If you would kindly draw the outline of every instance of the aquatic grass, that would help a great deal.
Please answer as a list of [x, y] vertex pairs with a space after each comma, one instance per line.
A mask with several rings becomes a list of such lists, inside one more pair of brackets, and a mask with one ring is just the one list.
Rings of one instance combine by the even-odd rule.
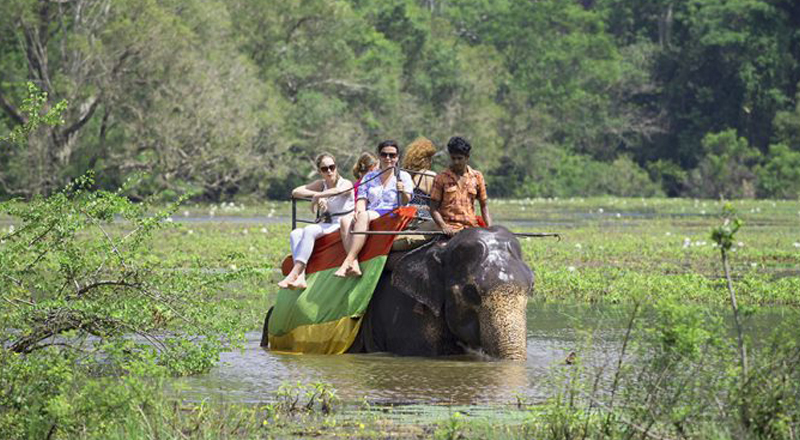
[[[735, 437], [725, 413], [710, 411], [718, 405], [711, 397], [724, 398], [726, 408], [736, 408], [737, 399], [749, 399], [752, 427], [775, 439], [796, 428], [797, 370], [796, 331], [755, 328], [757, 338], [747, 352], [751, 359], [749, 385], [735, 395], [729, 385], [738, 378], [724, 361], [736, 352], [730, 344], [719, 343], [701, 323], [708, 320], [719, 336], [730, 335], [730, 322], [712, 323], [714, 315], [699, 310], [726, 304], [729, 298], [718, 252], [708, 234], [722, 205], [716, 201], [598, 198], [594, 199], [492, 201], [493, 216], [521, 231], [562, 232], [565, 240], [533, 239], [521, 241], [525, 258], [537, 274], [534, 299], [556, 304], [594, 303], [617, 304], [620, 309], [639, 301], [649, 313], [659, 313], [648, 333], [638, 327], [632, 338], [640, 363], [626, 364], [619, 376], [620, 388], [613, 411], [602, 408], [602, 394], [591, 393], [606, 381], [577, 383], [579, 367], [558, 370], [572, 375], [577, 392], [557, 394], [545, 404], [522, 408], [499, 427], [492, 426], [501, 416], [481, 418], [459, 409], [418, 420], [399, 409], [394, 416], [376, 405], [364, 412], [344, 401], [331, 413], [301, 411], [272, 420], [268, 403], [253, 405], [218, 402], [190, 403], [158, 390], [129, 414], [116, 415], [114, 429], [102, 436], [89, 430], [80, 438], [226, 438], [291, 437], [428, 438], [439, 436], [467, 438], [557, 438], [646, 437], [637, 428], [646, 428], [656, 414], [656, 430], [650, 433], [701, 438], [712, 434], [725, 438]], [[288, 214], [288, 203], [237, 205], [215, 208], [215, 220], [183, 221], [212, 208], [199, 205], [173, 215], [171, 227], [155, 231], [152, 245], [140, 250], [141, 259], [159, 268], [159, 276], [176, 276], [211, 282], [215, 277], [231, 275], [212, 298], [220, 321], [240, 332], [260, 329], [264, 313], [273, 302], [280, 261], [288, 252], [289, 222], [267, 223], [263, 219]], [[800, 303], [800, 247], [798, 204], [794, 202], [736, 201], [735, 205], [747, 223], [730, 249], [730, 272], [739, 305], [749, 310], [782, 306], [783, 322], [797, 321], [793, 311]], [[127, 230], [125, 223], [115, 223], [107, 228], [114, 237]], [[575, 323], [585, 331], [587, 343], [594, 342], [590, 323]], [[0, 219], [0, 236], [12, 224]], [[689, 392], [686, 387], [698, 383], [699, 390]], [[669, 305], [691, 309], [670, 311]], [[643, 350], [657, 345], [661, 351]], [[452, 420], [456, 410], [462, 417]]]
[[[536, 273], [535, 297], [556, 301], [605, 302], [629, 302], [639, 297], [664, 298], [710, 304], [722, 304], [726, 299], [716, 256], [718, 251], [707, 232], [717, 219], [713, 214], [721, 205], [719, 201], [683, 199], [601, 198], [491, 200], [490, 207], [496, 220], [520, 231], [558, 231], [565, 235], [561, 242], [551, 239], [522, 239], [521, 243], [526, 260]], [[273, 285], [282, 258], [288, 253], [289, 219], [276, 223], [265, 223], [269, 212], [280, 217], [289, 214], [289, 202], [248, 203], [235, 202], [235, 209], [192, 204], [174, 218], [177, 228], [166, 230], [158, 238], [148, 257], [178, 269], [201, 271], [249, 270], [248, 275], [227, 290], [227, 296], [253, 304], [263, 304], [265, 311], [277, 288]], [[732, 277], [740, 283], [740, 301], [747, 305], [799, 305], [800, 250], [792, 245], [800, 239], [800, 219], [797, 202], [746, 200], [733, 202], [749, 226], [738, 234], [743, 247], [734, 246], [730, 255]], [[217, 217], [182, 223], [182, 219], [200, 215], [214, 208]], [[219, 220], [222, 213], [241, 220], [231, 221]], [[247, 318], [249, 325], [257, 326], [259, 319], [254, 316]], [[564, 224], [547, 225], [552, 219]]]

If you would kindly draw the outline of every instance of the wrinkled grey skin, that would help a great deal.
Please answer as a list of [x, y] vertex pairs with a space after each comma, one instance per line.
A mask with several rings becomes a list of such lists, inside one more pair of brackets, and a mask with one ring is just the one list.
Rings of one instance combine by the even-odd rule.
[[533, 273], [523, 260], [519, 241], [505, 227], [496, 226], [486, 229], [466, 229], [449, 240], [437, 240], [407, 253], [382, 275], [365, 316], [358, 337], [349, 352], [389, 352], [401, 355], [431, 356], [461, 354], [468, 349], [481, 350], [488, 355], [502, 359], [521, 360], [526, 358], [526, 308], [528, 295], [533, 285]]
[[[463, 354], [469, 349], [482, 351], [492, 357], [511, 360], [524, 360], [526, 356], [526, 309], [528, 295], [533, 286], [533, 273], [523, 260], [520, 245], [515, 236], [501, 225], [485, 229], [466, 229], [448, 240], [437, 240], [401, 255], [393, 254], [390, 260], [394, 260], [382, 274], [364, 318], [359, 334], [349, 352], [389, 352], [400, 355], [417, 356], [433, 356]], [[262, 338], [262, 347], [267, 345], [268, 312]]]

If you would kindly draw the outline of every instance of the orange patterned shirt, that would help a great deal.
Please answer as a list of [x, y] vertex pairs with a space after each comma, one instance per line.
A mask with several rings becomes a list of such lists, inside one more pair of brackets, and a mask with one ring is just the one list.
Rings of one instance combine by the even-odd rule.
[[487, 198], [485, 183], [482, 173], [467, 166], [467, 171], [461, 176], [456, 175], [452, 170], [448, 169], [435, 177], [431, 193], [431, 200], [440, 202], [438, 210], [447, 224], [455, 229], [459, 230], [469, 227], [477, 227], [478, 223], [475, 212], [474, 203], [476, 199], [485, 202]]

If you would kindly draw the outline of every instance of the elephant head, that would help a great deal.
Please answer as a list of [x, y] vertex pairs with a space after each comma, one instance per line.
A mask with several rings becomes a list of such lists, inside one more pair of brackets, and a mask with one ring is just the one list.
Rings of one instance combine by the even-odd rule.
[[392, 276], [392, 284], [399, 290], [427, 307], [437, 318], [445, 321], [447, 328], [463, 346], [482, 350], [489, 355], [504, 359], [526, 359], [526, 309], [528, 295], [533, 285], [533, 273], [523, 260], [520, 244], [514, 235], [504, 227], [494, 226], [486, 229], [475, 228], [463, 230], [449, 240], [434, 241], [409, 253], [398, 262]]

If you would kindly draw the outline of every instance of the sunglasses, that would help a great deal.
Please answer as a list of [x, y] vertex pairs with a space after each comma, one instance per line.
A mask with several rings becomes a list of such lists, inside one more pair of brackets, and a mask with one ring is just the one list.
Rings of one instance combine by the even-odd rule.
[[322, 173], [333, 172], [336, 170], [336, 165], [334, 164], [329, 165], [331, 166], [322, 166], [319, 168]]
[[394, 159], [397, 157], [397, 153], [381, 152], [380, 155], [383, 158]]

